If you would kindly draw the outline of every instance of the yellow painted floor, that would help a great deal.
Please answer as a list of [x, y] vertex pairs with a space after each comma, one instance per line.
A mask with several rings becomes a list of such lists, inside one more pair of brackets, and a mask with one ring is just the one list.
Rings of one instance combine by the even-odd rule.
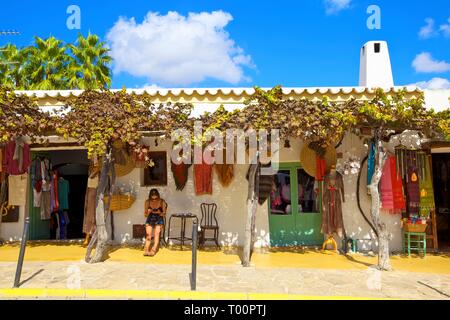
[[[376, 264], [377, 258], [359, 254], [345, 256], [331, 251], [305, 250], [299, 248], [268, 249], [264, 252], [253, 253], [252, 264], [257, 267], [280, 268], [278, 267], [299, 268], [348, 269], [365, 269], [372, 265]], [[108, 261], [119, 262], [169, 264], [191, 264], [191, 252], [187, 247], [183, 252], [176, 248], [162, 248], [155, 257], [144, 257], [142, 249], [131, 247], [115, 247], [109, 254]], [[26, 248], [25, 261], [79, 261], [84, 259], [86, 248], [77, 244], [30, 243]], [[391, 263], [394, 270], [401, 271], [431, 273], [450, 274], [450, 253], [428, 254], [426, 258], [422, 258], [415, 256], [410, 257], [395, 255], [391, 257]], [[198, 263], [209, 265], [233, 265], [240, 264], [239, 250], [236, 248], [223, 251], [198, 251]], [[0, 246], [0, 262], [17, 262], [20, 246], [18, 244]]]

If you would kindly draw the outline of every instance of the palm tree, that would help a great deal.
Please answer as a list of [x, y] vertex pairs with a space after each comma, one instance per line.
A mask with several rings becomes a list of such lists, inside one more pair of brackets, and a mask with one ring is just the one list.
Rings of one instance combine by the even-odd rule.
[[67, 89], [67, 82], [64, 78], [65, 70], [69, 62], [69, 57], [65, 52], [67, 47], [63, 45], [63, 42], [52, 36], [46, 39], [35, 37], [35, 45], [23, 49], [28, 55], [28, 60], [25, 65], [26, 74], [29, 75], [30, 84], [28, 89], [46, 90], [57, 89]]
[[26, 76], [24, 70], [24, 64], [28, 59], [26, 51], [18, 49], [14, 44], [8, 44], [0, 48], [0, 84], [4, 86], [19, 89], [26, 89], [28, 85]]
[[111, 75], [110, 64], [113, 60], [109, 55], [109, 50], [104, 42], [100, 41], [98, 36], [89, 33], [87, 37], [84, 37], [80, 34], [77, 39], [76, 44], [77, 45], [69, 44], [68, 47], [73, 57], [71, 60], [67, 69], [68, 85], [73, 88], [84, 89], [90, 89], [109, 88], [111, 84]]

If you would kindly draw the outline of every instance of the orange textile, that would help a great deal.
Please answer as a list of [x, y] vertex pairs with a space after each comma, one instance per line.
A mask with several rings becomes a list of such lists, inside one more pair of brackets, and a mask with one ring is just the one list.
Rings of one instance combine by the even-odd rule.
[[212, 194], [212, 165], [206, 164], [204, 161], [200, 164], [194, 164], [194, 179], [195, 191], [196, 195], [211, 194]]
[[326, 163], [324, 159], [317, 155], [316, 156], [316, 180], [319, 181], [323, 181], [326, 173]]

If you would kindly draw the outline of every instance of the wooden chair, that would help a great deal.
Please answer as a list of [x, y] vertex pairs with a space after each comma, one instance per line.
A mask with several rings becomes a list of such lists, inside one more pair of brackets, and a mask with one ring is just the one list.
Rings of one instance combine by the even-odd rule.
[[[200, 223], [199, 246], [203, 246], [206, 241], [214, 241], [217, 247], [220, 249], [218, 238], [219, 234], [219, 227], [218, 222], [216, 218], [217, 205], [214, 203], [201, 203], [201, 209], [202, 217]], [[214, 238], [206, 238], [206, 230], [214, 230]]]

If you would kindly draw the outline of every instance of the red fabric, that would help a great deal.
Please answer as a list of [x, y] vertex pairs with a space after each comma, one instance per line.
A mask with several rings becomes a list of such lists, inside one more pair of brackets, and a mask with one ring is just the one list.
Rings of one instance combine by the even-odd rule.
[[57, 171], [54, 171], [53, 176], [53, 180], [52, 182], [54, 187], [53, 188], [55, 202], [55, 206], [54, 210], [57, 211], [59, 210], [59, 199], [58, 182], [58, 175]]
[[317, 181], [323, 181], [326, 173], [326, 161], [317, 155], [316, 156], [316, 177], [315, 177]]
[[394, 207], [394, 210], [399, 212], [400, 211], [406, 209], [406, 202], [404, 196], [402, 179], [400, 175], [397, 171], [396, 163], [396, 159], [395, 156], [391, 156], [388, 160], [390, 164], [392, 181], [392, 187]]
[[27, 172], [29, 165], [30, 167], [31, 161], [30, 148], [28, 144], [25, 143], [23, 149], [23, 155], [22, 170], [19, 170], [19, 161], [13, 159], [16, 144], [14, 140], [5, 146], [5, 153], [3, 157], [3, 166], [6, 172], [7, 173], [13, 175], [19, 175]]
[[194, 179], [195, 191], [196, 195], [211, 194], [212, 194], [212, 165], [206, 164], [203, 160], [202, 164], [194, 164]]
[[397, 174], [396, 165], [396, 160], [394, 156], [390, 156], [386, 161], [383, 168], [380, 184], [382, 208], [388, 210], [392, 213], [399, 213], [406, 208], [406, 204], [405, 200], [403, 196], [403, 187], [401, 177]]

